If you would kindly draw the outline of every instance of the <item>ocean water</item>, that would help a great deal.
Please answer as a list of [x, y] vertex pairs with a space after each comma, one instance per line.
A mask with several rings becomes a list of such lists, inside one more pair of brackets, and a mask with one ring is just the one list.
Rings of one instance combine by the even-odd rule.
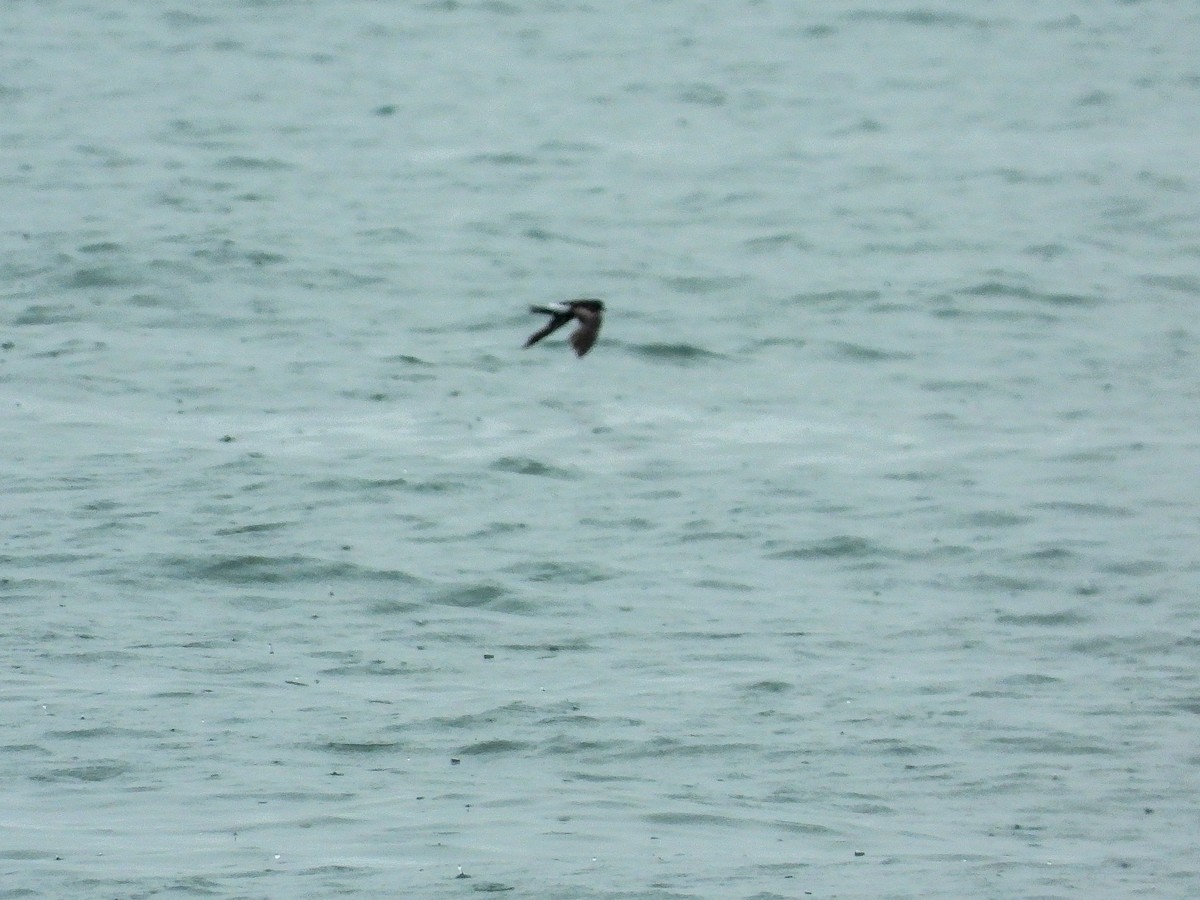
[[[1200, 891], [1196, 794], [1200, 786], [1200, 367], [1196, 352], [1200, 259], [1200, 10], [1188, 3], [1012, 0], [969, 7], [943, 2], [332, 2], [292, 0], [128, 5], [50, 0], [0, 9], [0, 613], [0, 778], [0, 897], [464, 897], [487, 892], [541, 898], [1195, 897]], [[529, 303], [602, 296], [609, 311], [596, 349], [577, 361], [559, 334], [524, 352]]]

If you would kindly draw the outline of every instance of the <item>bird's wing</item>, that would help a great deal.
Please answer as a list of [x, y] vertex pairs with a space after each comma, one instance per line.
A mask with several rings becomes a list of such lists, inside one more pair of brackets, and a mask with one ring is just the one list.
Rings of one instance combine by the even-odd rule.
[[[561, 313], [557, 311], [552, 311], [546, 310], [552, 313], [551, 318], [545, 326], [530, 336], [524, 345], [525, 348], [528, 348], [564, 325], [571, 320], [572, 315], [568, 313]], [[544, 311], [539, 308], [539, 312]]]
[[575, 313], [580, 322], [579, 326], [572, 334], [569, 339], [572, 346], [577, 356], [582, 357], [594, 344], [598, 336], [602, 321], [602, 314], [585, 309], [576, 309]]

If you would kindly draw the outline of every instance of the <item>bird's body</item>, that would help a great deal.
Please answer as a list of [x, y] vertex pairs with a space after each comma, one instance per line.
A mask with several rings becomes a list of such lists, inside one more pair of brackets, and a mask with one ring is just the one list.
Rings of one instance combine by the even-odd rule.
[[596, 341], [601, 327], [604, 308], [603, 302], [596, 299], [578, 299], [550, 306], [530, 306], [531, 313], [545, 314], [551, 317], [547, 324], [528, 338], [524, 346], [528, 348], [574, 319], [578, 320], [579, 326], [570, 336], [569, 341], [577, 356], [581, 357], [587, 353]]

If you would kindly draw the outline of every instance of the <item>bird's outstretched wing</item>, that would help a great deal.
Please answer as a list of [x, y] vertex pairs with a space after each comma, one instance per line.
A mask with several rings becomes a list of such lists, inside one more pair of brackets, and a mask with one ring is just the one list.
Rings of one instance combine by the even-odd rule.
[[579, 326], [570, 336], [569, 341], [577, 356], [582, 357], [594, 344], [598, 336], [602, 322], [601, 312], [576, 306], [574, 312], [579, 321]]
[[569, 322], [575, 315], [569, 310], [561, 310], [535, 306], [530, 308], [530, 312], [549, 314], [551, 318], [547, 324], [530, 336], [524, 344], [524, 349], [531, 346]]

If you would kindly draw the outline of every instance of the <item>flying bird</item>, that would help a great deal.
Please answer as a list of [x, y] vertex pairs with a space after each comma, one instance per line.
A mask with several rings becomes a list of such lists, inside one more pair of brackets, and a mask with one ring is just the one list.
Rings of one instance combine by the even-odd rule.
[[595, 342], [601, 328], [604, 305], [602, 301], [595, 299], [579, 299], [549, 306], [530, 306], [531, 313], [545, 314], [551, 317], [547, 324], [529, 337], [524, 346], [528, 348], [574, 319], [578, 319], [579, 327], [569, 336], [569, 341], [577, 356], [581, 357], [588, 352]]

